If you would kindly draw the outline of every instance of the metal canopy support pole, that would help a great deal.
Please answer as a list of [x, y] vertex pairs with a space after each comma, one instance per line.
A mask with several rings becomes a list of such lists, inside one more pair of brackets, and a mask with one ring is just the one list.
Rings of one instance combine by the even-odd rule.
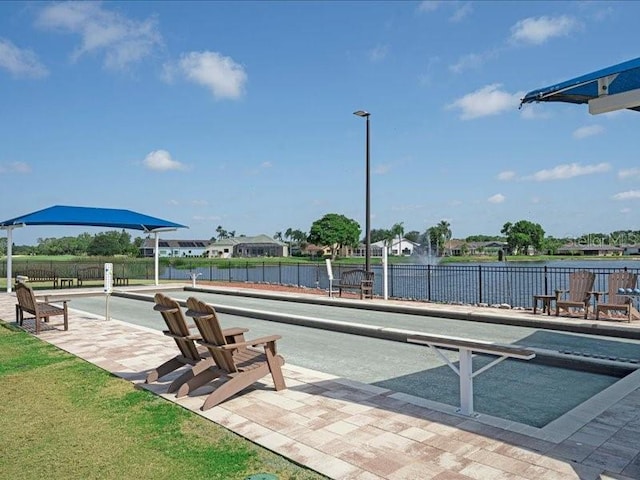
[[158, 232], [154, 232], [154, 238], [155, 242], [154, 253], [155, 283], [156, 286], [159, 285], [159, 234]]
[[7, 227], [7, 273], [6, 271], [7, 277], [7, 291], [9, 294], [12, 290], [11, 282], [12, 274], [12, 235], [13, 227]]

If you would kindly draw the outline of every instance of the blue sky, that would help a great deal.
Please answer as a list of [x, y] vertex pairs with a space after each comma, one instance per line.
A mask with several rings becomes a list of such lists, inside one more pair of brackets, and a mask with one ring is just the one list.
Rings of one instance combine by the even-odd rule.
[[[371, 112], [371, 227], [384, 229], [402, 221], [405, 229], [423, 231], [444, 219], [450, 222], [454, 238], [475, 234], [497, 235], [506, 221], [530, 220], [541, 224], [548, 235], [561, 236], [639, 228], [640, 164], [636, 146], [640, 113], [625, 111], [591, 117], [585, 105], [541, 104], [518, 109], [520, 98], [527, 92], [639, 56], [638, 2], [189, 2], [144, 2], [88, 3], [0, 2], [0, 178], [2, 189], [1, 221], [56, 204], [130, 209], [190, 226], [189, 230], [167, 234], [165, 238], [211, 238], [218, 225], [239, 235], [273, 234], [291, 228], [308, 232], [312, 223], [327, 213], [341, 213], [365, 226], [365, 120], [352, 114], [360, 108]], [[31, 227], [14, 231], [15, 244], [32, 244], [40, 237], [56, 237], [101, 231], [66, 227]]]

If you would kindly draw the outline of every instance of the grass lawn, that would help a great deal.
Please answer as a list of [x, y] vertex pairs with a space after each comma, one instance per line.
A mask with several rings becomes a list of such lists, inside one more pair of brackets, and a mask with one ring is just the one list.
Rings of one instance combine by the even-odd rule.
[[0, 322], [0, 389], [3, 398], [0, 419], [0, 477], [14, 480], [47, 478], [60, 479], [244, 479], [251, 474], [272, 473], [282, 480], [324, 478], [252, 443], [213, 423], [134, 385], [11, 326]]

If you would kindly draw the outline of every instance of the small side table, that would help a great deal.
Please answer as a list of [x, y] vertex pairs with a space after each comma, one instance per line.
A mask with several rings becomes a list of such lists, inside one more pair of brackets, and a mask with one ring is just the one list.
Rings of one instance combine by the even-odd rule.
[[73, 286], [74, 279], [72, 278], [60, 278], [60, 284], [61, 288], [65, 287], [65, 286], [69, 287], [69, 288]]
[[556, 299], [556, 295], [547, 295], [542, 294], [538, 295], [533, 295], [533, 313], [536, 314], [539, 300], [542, 304], [542, 310], [543, 314], [546, 310], [547, 315], [550, 316], [551, 302]]

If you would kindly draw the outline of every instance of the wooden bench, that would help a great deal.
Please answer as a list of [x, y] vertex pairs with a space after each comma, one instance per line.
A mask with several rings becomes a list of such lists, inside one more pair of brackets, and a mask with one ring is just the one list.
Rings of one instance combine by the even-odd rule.
[[360, 299], [373, 297], [373, 289], [374, 273], [360, 269], [346, 270], [340, 274], [340, 278], [338, 282], [333, 284], [333, 287], [337, 287], [339, 291], [339, 295], [341, 298], [343, 290], [355, 290], [360, 292]]
[[[507, 358], [514, 358], [524, 360], [529, 360], [535, 357], [535, 351], [517, 346], [494, 343], [484, 341], [438, 335], [413, 335], [406, 338], [408, 343], [427, 345], [459, 376], [460, 394], [460, 407], [457, 412], [466, 416], [477, 416], [473, 408], [473, 378], [483, 372], [496, 365]], [[497, 356], [498, 358], [474, 372], [473, 368], [472, 357], [473, 352], [483, 354]], [[459, 351], [459, 365], [457, 368], [439, 349]]]
[[59, 278], [55, 271], [44, 269], [28, 269], [24, 271], [16, 272], [14, 279], [20, 276], [28, 277], [27, 278], [29, 282], [40, 282], [53, 281], [53, 288], [58, 288]]
[[89, 281], [104, 280], [104, 269], [101, 267], [95, 266], [78, 269], [77, 274], [77, 283], [78, 287], [82, 287], [83, 281]]
[[23, 283], [19, 282], [16, 286], [15, 291], [18, 302], [16, 305], [16, 323], [22, 327], [24, 318], [24, 314], [28, 313], [34, 316], [35, 320], [35, 334], [39, 334], [41, 329], [40, 320], [44, 319], [45, 322], [49, 322], [49, 317], [63, 315], [63, 320], [64, 330], [68, 330], [68, 317], [67, 300], [61, 300], [63, 304], [62, 308], [50, 304], [46, 302], [38, 302], [31, 287]]

